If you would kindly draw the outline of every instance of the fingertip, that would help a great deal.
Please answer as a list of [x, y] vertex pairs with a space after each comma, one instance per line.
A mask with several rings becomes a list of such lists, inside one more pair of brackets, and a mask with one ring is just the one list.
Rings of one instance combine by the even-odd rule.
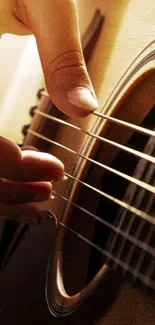
[[67, 98], [69, 102], [78, 108], [83, 109], [78, 111], [77, 113], [81, 115], [86, 114], [86, 115], [93, 112], [94, 111], [99, 108], [98, 102], [97, 101], [95, 97], [94, 97], [89, 89], [81, 87], [71, 88], [67, 93]]
[[57, 158], [50, 154], [46, 153], [31, 151], [27, 150], [22, 152], [23, 159], [22, 162], [20, 179], [28, 181], [57, 181], [62, 179], [64, 175], [64, 164]]

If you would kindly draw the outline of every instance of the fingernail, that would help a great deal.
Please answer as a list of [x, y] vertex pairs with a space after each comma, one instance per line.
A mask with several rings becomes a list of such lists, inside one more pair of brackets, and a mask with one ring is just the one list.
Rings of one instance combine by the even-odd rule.
[[64, 175], [57, 181], [55, 182], [60, 182], [65, 181], [69, 178], [65, 175]]
[[61, 181], [66, 181], [68, 178], [65, 174], [61, 179]]
[[88, 89], [80, 87], [75, 87], [77, 88], [70, 89], [67, 94], [68, 101], [72, 104], [78, 107], [83, 108], [90, 111], [93, 111], [99, 108], [99, 106], [97, 100], [96, 100]]

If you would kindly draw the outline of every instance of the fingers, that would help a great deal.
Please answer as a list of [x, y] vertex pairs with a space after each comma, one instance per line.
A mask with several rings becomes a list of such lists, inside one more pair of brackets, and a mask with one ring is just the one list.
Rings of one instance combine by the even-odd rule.
[[57, 181], [63, 179], [64, 173], [64, 166], [61, 161], [56, 158], [50, 154], [27, 150], [22, 152], [17, 146], [10, 141], [0, 136], [0, 177], [3, 178], [16, 181], [53, 181], [51, 180]]
[[0, 204], [23, 204], [21, 203], [35, 202], [49, 200], [52, 194], [52, 186], [50, 182], [39, 182], [35, 183], [31, 182], [27, 183], [24, 182], [22, 183], [10, 181], [4, 179], [0, 179]]
[[19, 180], [26, 181], [58, 181], [63, 179], [64, 175], [64, 166], [62, 162], [52, 155], [50, 155], [46, 153], [37, 152], [26, 150], [27, 151], [22, 151], [22, 155], [23, 159], [22, 158], [21, 168], [18, 177]]
[[98, 108], [98, 104], [94, 92], [85, 64], [82, 52], [81, 46], [77, 12], [76, 1], [72, 0], [32, 0], [20, 0], [24, 9], [20, 10], [20, 20], [23, 19], [24, 23], [30, 28], [36, 37], [37, 43], [44, 72], [47, 88], [50, 96], [55, 105], [65, 113], [71, 116], [85, 116], [94, 110]]
[[0, 0], [0, 32], [8, 32], [18, 34], [28, 34], [32, 32], [36, 37], [39, 52], [45, 77], [47, 88], [50, 96], [55, 105], [70, 116], [85, 116], [99, 107], [96, 98], [85, 64], [82, 52], [81, 46], [76, 3], [76, 0], [11, 0]]
[[0, 216], [32, 224], [35, 224], [45, 218], [33, 204], [31, 203], [50, 199], [52, 194], [52, 188], [51, 181], [54, 180], [56, 181], [62, 179], [64, 174], [64, 166], [60, 161], [51, 155], [30, 150], [22, 151], [16, 145], [2, 137], [0, 137]]
[[15, 144], [8, 140], [3, 137], [0, 136], [0, 177], [4, 178], [13, 179], [14, 179], [15, 175], [18, 174], [20, 163], [21, 165], [22, 157], [21, 150]]

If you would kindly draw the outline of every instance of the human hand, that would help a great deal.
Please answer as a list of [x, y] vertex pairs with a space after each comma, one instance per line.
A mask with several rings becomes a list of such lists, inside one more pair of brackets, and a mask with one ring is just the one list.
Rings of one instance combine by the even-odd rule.
[[50, 198], [52, 194], [52, 189], [51, 180], [58, 181], [64, 178], [64, 166], [60, 161], [51, 155], [34, 151], [24, 150], [26, 151], [21, 151], [16, 145], [2, 137], [0, 137], [0, 215], [5, 217], [27, 223], [34, 224], [42, 220], [44, 217], [39, 209], [32, 202], [44, 201]]
[[[85, 64], [81, 48], [76, 5], [75, 0], [0, 0], [0, 33], [12, 33], [21, 35], [33, 33], [35, 35], [47, 86], [50, 97], [55, 105], [65, 113], [71, 116], [85, 116], [98, 107], [94, 92]], [[28, 222], [43, 219], [39, 211], [31, 202], [45, 200], [49, 198], [51, 194], [51, 180], [57, 180], [63, 177], [63, 164], [51, 155], [34, 152], [21, 152], [19, 148], [4, 138], [0, 138], [0, 152], [1, 156], [0, 167], [0, 215], [25, 222]]]
[[83, 56], [81, 46], [78, 22], [78, 18], [76, 4], [76, 0], [0, 0], [0, 31], [18, 34], [27, 34], [32, 33], [35, 35], [40, 56], [45, 77], [46, 84], [49, 95], [54, 104], [67, 115], [72, 116], [78, 116], [82, 117], [87, 115], [98, 107], [98, 105], [90, 79], [88, 75]]

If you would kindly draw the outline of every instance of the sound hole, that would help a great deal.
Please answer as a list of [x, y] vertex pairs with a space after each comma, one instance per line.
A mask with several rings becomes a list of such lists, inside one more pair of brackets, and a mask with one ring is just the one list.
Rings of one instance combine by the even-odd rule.
[[[85, 242], [71, 233], [67, 231], [64, 243], [64, 256], [63, 271], [65, 288], [68, 294], [72, 295], [78, 292], [85, 287], [86, 283], [89, 283], [94, 276], [104, 264], [108, 262], [113, 268], [113, 264], [105, 256]], [[95, 220], [85, 213], [74, 207], [71, 218], [68, 226], [100, 247], [107, 249], [107, 244], [111, 234], [111, 230], [100, 222]], [[114, 224], [119, 210], [118, 205], [86, 188], [81, 185], [80, 194], [76, 202], [78, 205], [83, 207], [94, 214], [108, 222]], [[108, 172], [103, 172], [103, 170], [97, 166], [91, 166], [86, 177], [85, 182], [117, 198], [122, 200], [129, 185], [128, 181], [121, 178]], [[133, 156], [121, 151], [114, 160], [110, 166], [129, 175], [133, 175], [138, 162], [139, 158]], [[143, 152], [149, 137], [140, 134], [134, 133], [126, 145]], [[155, 110], [153, 107], [152, 109], [141, 125], [149, 129], [154, 129], [155, 114]], [[102, 162], [102, 158], [104, 155], [101, 145], [96, 155], [95, 159]]]

